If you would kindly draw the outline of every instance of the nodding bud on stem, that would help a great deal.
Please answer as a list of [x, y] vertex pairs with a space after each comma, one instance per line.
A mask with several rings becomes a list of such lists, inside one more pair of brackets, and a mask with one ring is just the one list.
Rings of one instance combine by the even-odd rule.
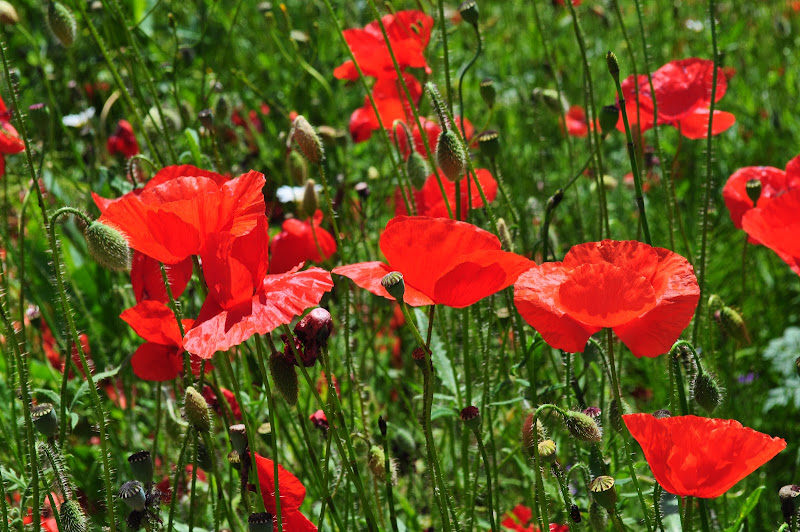
[[619, 76], [620, 70], [618, 60], [616, 56], [613, 52], [609, 51], [606, 55], [606, 59], [608, 70], [615, 82], [619, 83]]
[[406, 171], [413, 187], [418, 190], [422, 189], [429, 173], [429, 169], [427, 163], [422, 155], [415, 151], [412, 151], [406, 162]]
[[482, 98], [489, 109], [491, 110], [494, 106], [496, 98], [496, 89], [494, 85], [494, 80], [491, 78], [484, 78], [480, 83], [479, 90]]
[[698, 373], [692, 383], [692, 391], [695, 402], [707, 412], [710, 414], [722, 403], [722, 394], [716, 381], [709, 373]]
[[749, 345], [751, 342], [747, 328], [743, 318], [739, 312], [729, 306], [725, 306], [719, 311], [720, 324], [724, 332], [735, 339], [737, 342]]
[[302, 209], [305, 216], [309, 217], [313, 217], [318, 207], [318, 199], [315, 187], [316, 183], [313, 179], [308, 179], [306, 182], [302, 202]]
[[594, 419], [581, 412], [571, 411], [567, 411], [564, 417], [565, 426], [572, 436], [581, 441], [592, 443], [596, 443], [602, 441], [602, 432]]
[[321, 163], [324, 158], [324, 152], [321, 140], [317, 133], [308, 121], [302, 115], [298, 115], [295, 119], [292, 126], [293, 130], [292, 135], [301, 152], [310, 163], [317, 165]]
[[481, 417], [479, 409], [476, 406], [472, 405], [461, 410], [460, 417], [466, 426], [477, 435], [479, 433], [481, 425]]
[[127, 240], [121, 232], [114, 228], [99, 221], [94, 221], [84, 229], [84, 235], [89, 253], [98, 264], [112, 271], [127, 271], [131, 269], [132, 254]]
[[17, 12], [13, 5], [8, 2], [4, 0], [0, 0], [0, 23], [8, 25], [13, 25], [19, 23], [19, 17]]
[[563, 198], [564, 194], [564, 190], [560, 188], [548, 199], [546, 207], [547, 211], [552, 211], [559, 205]]
[[385, 275], [381, 280], [381, 284], [386, 291], [399, 302], [402, 303], [404, 295], [405, 289], [403, 274], [397, 271], [393, 271]]
[[248, 518], [248, 532], [273, 532], [273, 515], [267, 512], [252, 513]]
[[55, 38], [65, 47], [70, 47], [74, 42], [76, 35], [77, 26], [75, 17], [71, 10], [57, 0], [51, 0], [48, 4], [46, 21], [48, 27]]
[[269, 368], [274, 382], [277, 388], [288, 404], [293, 406], [297, 403], [299, 392], [297, 376], [294, 363], [288, 362], [285, 356], [279, 353], [274, 353], [269, 359]]
[[451, 181], [455, 182], [464, 177], [466, 166], [466, 154], [462, 145], [456, 133], [452, 130], [447, 131], [443, 130], [439, 136], [436, 151], [437, 163], [445, 177]]
[[600, 476], [593, 479], [590, 483], [589, 487], [594, 501], [605, 509], [610, 511], [614, 509], [617, 499], [617, 495], [615, 487], [615, 481], [613, 477], [607, 476]]
[[756, 207], [759, 199], [761, 195], [762, 187], [762, 182], [758, 179], [749, 179], [746, 184], [746, 193], [753, 203], [753, 206]]
[[463, 20], [472, 25], [476, 27], [478, 23], [479, 17], [479, 11], [477, 3], [475, 0], [466, 0], [460, 4], [459, 8], [459, 12]]
[[152, 457], [149, 451], [143, 450], [133, 454], [128, 457], [128, 461], [131, 467], [134, 479], [135, 479], [145, 484], [147, 484], [153, 481], [154, 471], [154, 466]]

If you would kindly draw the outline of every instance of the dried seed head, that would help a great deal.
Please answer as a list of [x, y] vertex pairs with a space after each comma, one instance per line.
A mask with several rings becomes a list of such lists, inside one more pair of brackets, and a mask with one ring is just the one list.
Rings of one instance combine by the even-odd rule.
[[213, 131], [214, 127], [214, 111], [209, 108], [201, 110], [198, 114], [198, 118], [201, 124], [206, 130]]
[[84, 233], [89, 253], [99, 265], [113, 271], [129, 271], [131, 266], [132, 254], [127, 239], [117, 229], [98, 221], [94, 221], [84, 229]]
[[119, 491], [118, 495], [131, 510], [142, 511], [145, 509], [146, 501], [146, 495], [142, 483], [137, 480], [133, 480], [123, 484]]
[[324, 158], [324, 149], [320, 137], [308, 121], [302, 115], [298, 115], [293, 122], [293, 131], [292, 135], [301, 152], [310, 163], [317, 165], [321, 163]]
[[147, 484], [153, 481], [154, 467], [152, 457], [149, 451], [143, 450], [133, 454], [128, 457], [128, 461], [130, 465], [134, 478], [144, 484]]
[[786, 523], [791, 523], [795, 513], [796, 507], [796, 499], [800, 493], [800, 485], [786, 485], [779, 489], [779, 496], [781, 503], [781, 510]]
[[240, 455], [246, 454], [246, 451], [248, 447], [248, 442], [245, 424], [236, 424], [229, 427], [229, 436], [231, 444], [234, 450]]
[[477, 26], [479, 18], [479, 11], [477, 3], [475, 0], [466, 0], [460, 4], [459, 8], [459, 12], [462, 19], [473, 26]]
[[381, 284], [386, 291], [399, 302], [402, 303], [405, 290], [405, 286], [402, 272], [393, 271], [385, 275], [381, 280]]
[[440, 132], [436, 150], [437, 163], [445, 177], [451, 181], [455, 182], [463, 178], [466, 170], [466, 154], [462, 145], [456, 133], [452, 130], [444, 131]]
[[571, 411], [567, 411], [564, 420], [565, 425], [570, 434], [579, 440], [586, 442], [595, 443], [600, 442], [602, 438], [602, 432], [594, 419], [581, 412]]
[[190, 386], [186, 388], [184, 399], [184, 413], [186, 418], [196, 431], [201, 433], [208, 432], [211, 426], [211, 419], [208, 405], [202, 394], [197, 391], [194, 387]]
[[594, 501], [607, 510], [613, 510], [616, 503], [617, 497], [614, 478], [609, 476], [600, 476], [593, 479], [590, 483], [589, 487]]
[[55, 409], [51, 403], [39, 403], [31, 408], [31, 415], [35, 429], [46, 437], [51, 439], [55, 435], [58, 429], [58, 421]]

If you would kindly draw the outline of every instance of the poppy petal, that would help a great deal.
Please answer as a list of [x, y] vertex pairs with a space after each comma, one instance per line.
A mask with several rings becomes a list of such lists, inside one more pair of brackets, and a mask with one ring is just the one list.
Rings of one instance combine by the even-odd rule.
[[178, 347], [182, 345], [180, 330], [173, 312], [164, 304], [158, 301], [150, 300], [145, 300], [135, 306], [124, 311], [120, 316], [139, 336], [148, 341], [163, 345], [169, 345]]
[[800, 189], [793, 189], [774, 199], [764, 208], [758, 207], [750, 210], [743, 216], [742, 227], [749, 235], [777, 253], [796, 273], [800, 276], [800, 241], [797, 237], [800, 232]]
[[591, 242], [573, 246], [565, 256], [563, 262], [566, 268], [576, 268], [584, 264], [602, 264], [606, 263], [635, 272], [649, 281], [657, 271], [659, 260], [657, 249], [638, 241], [624, 241], [604, 240], [599, 242]]
[[[164, 284], [159, 263], [154, 259], [135, 250], [133, 254], [131, 273], [131, 283], [137, 302], [145, 300], [153, 300], [167, 303], [168, 297]], [[192, 259], [188, 256], [186, 259], [173, 265], [164, 265], [167, 277], [174, 298], [179, 298], [183, 293], [193, 273]]]
[[439, 278], [434, 285], [434, 302], [459, 309], [468, 306], [513, 284], [521, 274], [533, 264], [522, 256], [502, 251], [484, 251], [468, 255], [465, 259]]
[[[699, 109], [683, 118], [678, 121], [680, 129], [682, 135], [690, 139], [699, 139], [706, 138], [708, 131], [709, 116], [710, 110], [706, 108]], [[711, 134], [716, 135], [725, 131], [735, 124], [735, 116], [728, 112], [715, 110]]]
[[287, 531], [306, 532], [317, 532], [318, 528], [299, 511], [291, 511], [284, 514], [282, 510], [283, 524], [283, 529]]
[[723, 197], [735, 227], [742, 229], [742, 218], [746, 212], [754, 207], [753, 202], [748, 195], [746, 189], [747, 182], [754, 179], [761, 183], [761, 195], [758, 201], [763, 207], [763, 202], [767, 201], [785, 191], [787, 187], [787, 175], [783, 170], [769, 166], [751, 166], [738, 169], [728, 179], [722, 191]]
[[[381, 262], [376, 261], [355, 264], [338, 267], [332, 270], [332, 273], [350, 278], [360, 287], [365, 289], [372, 293], [393, 301], [395, 298], [388, 294], [381, 284], [381, 279], [393, 270], [385, 264]], [[409, 305], [414, 307], [432, 305], [434, 301], [409, 284], [405, 282], [405, 291], [403, 299]]]
[[173, 165], [165, 167], [157, 172], [147, 183], [144, 188], [149, 189], [180, 177], [205, 177], [210, 179], [220, 186], [221, 186], [230, 179], [216, 172], [205, 170], [189, 164], [183, 165]]
[[183, 374], [182, 358], [174, 346], [162, 345], [150, 342], [141, 345], [136, 351], [131, 360], [131, 364], [135, 375], [141, 379], [154, 382], [161, 382], [173, 380]]
[[[297, 510], [305, 499], [306, 489], [297, 477], [279, 465], [278, 470], [278, 485], [282, 512], [291, 513]], [[266, 510], [271, 513], [276, 514], [274, 476], [275, 472], [273, 460], [261, 456], [254, 452], [259, 482]]]

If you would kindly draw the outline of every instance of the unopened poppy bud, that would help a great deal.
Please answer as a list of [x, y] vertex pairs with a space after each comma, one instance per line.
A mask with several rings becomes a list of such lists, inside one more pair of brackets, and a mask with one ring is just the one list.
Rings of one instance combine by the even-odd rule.
[[551, 89], [544, 89], [537, 87], [532, 90], [532, 101], [538, 105], [544, 105], [553, 112], [557, 113], [566, 110], [567, 105], [566, 104], [559, 95], [558, 91]]
[[730, 307], [724, 306], [720, 312], [720, 323], [724, 332], [732, 337], [738, 342], [746, 344], [750, 344], [750, 339], [745, 322], [740, 313]]
[[479, 89], [482, 98], [487, 106], [491, 110], [495, 104], [496, 96], [496, 89], [494, 84], [494, 80], [490, 78], [485, 78], [480, 82]]
[[85, 228], [84, 233], [89, 253], [99, 265], [113, 271], [129, 271], [131, 266], [132, 256], [127, 239], [117, 229], [98, 221], [94, 221]]
[[582, 520], [580, 509], [576, 504], [572, 504], [570, 510], [570, 516], [574, 523], [580, 523]]
[[601, 108], [599, 120], [602, 134], [607, 134], [616, 128], [620, 112], [619, 108], [615, 105], [608, 105]]
[[589, 522], [593, 530], [606, 530], [608, 521], [608, 512], [595, 502], [592, 502], [589, 508]]
[[305, 185], [302, 203], [302, 209], [305, 216], [309, 217], [313, 217], [317, 210], [318, 206], [318, 197], [315, 188], [316, 182], [312, 179], [308, 179]]
[[560, 188], [548, 199], [546, 208], [548, 212], [553, 211], [560, 203], [563, 200], [564, 192], [562, 188]]
[[405, 289], [403, 274], [397, 271], [393, 271], [385, 275], [381, 280], [381, 284], [386, 291], [399, 302], [402, 303], [404, 295]]
[[48, 4], [46, 22], [52, 34], [59, 42], [63, 47], [70, 47], [74, 42], [76, 35], [76, 20], [72, 11], [63, 4], [57, 0], [51, 0]]
[[197, 465], [202, 469], [207, 471], [211, 470], [212, 466], [212, 457], [213, 449], [208, 449], [203, 441], [199, 441], [197, 449]]
[[533, 423], [534, 413], [532, 412], [526, 416], [522, 426], [522, 447], [524, 452], [530, 457], [534, 456], [535, 449], [534, 445], [538, 445], [538, 440], [543, 434], [543, 430], [540, 422], [538, 419], [536, 422], [537, 435], [534, 435], [534, 425]]
[[317, 133], [311, 125], [302, 115], [298, 115], [293, 122], [293, 137], [303, 155], [311, 164], [319, 165], [324, 158], [324, 152], [321, 140]]
[[422, 189], [429, 173], [429, 168], [427, 163], [422, 155], [415, 151], [412, 151], [406, 162], [406, 172], [413, 187], [418, 190]]
[[229, 436], [232, 447], [240, 455], [245, 454], [248, 447], [248, 442], [245, 424], [236, 424], [229, 427]]
[[608, 70], [615, 82], [619, 82], [619, 76], [620, 70], [618, 60], [616, 56], [613, 52], [609, 51], [606, 55]]
[[761, 195], [762, 187], [762, 182], [758, 179], [749, 179], [746, 184], [746, 193], [753, 203], [753, 206], [756, 207], [759, 199]]
[[294, 333], [303, 345], [306, 350], [316, 350], [327, 347], [328, 340], [333, 330], [332, 318], [329, 311], [321, 307], [317, 307], [312, 310], [302, 318], [294, 328]]
[[248, 532], [273, 532], [273, 515], [267, 512], [252, 513], [248, 518]]
[[466, 166], [466, 156], [463, 147], [456, 134], [453, 130], [443, 131], [439, 135], [436, 152], [437, 159], [437, 163], [445, 177], [451, 181], [455, 182], [464, 177]]
[[662, 419], [672, 417], [672, 414], [670, 410], [666, 409], [660, 409], [655, 411], [652, 415], [657, 419]]
[[241, 455], [237, 451], [233, 450], [227, 456], [229, 464], [236, 470], [240, 470], [241, 466]]
[[461, 410], [460, 415], [462, 422], [472, 431], [477, 434], [480, 430], [481, 424], [481, 417], [479, 409], [476, 406], [472, 405]]
[[479, 18], [479, 11], [477, 3], [475, 0], [466, 0], [460, 4], [459, 8], [459, 12], [462, 19], [473, 26], [477, 26]]
[[617, 495], [615, 487], [615, 481], [613, 477], [609, 476], [600, 476], [593, 479], [592, 480], [589, 485], [593, 500], [598, 504], [607, 510], [613, 510], [617, 500]]
[[422, 347], [417, 347], [412, 353], [412, 358], [414, 362], [419, 368], [424, 370], [426, 360], [428, 359], [427, 355], [425, 351]]
[[480, 152], [491, 159], [496, 158], [499, 154], [500, 147], [499, 140], [499, 133], [495, 130], [486, 130], [478, 135], [477, 138]]
[[538, 443], [538, 449], [541, 460], [546, 463], [554, 463], [557, 457], [556, 452], [557, 450], [555, 442], [549, 439]]
[[87, 518], [85, 513], [79, 503], [73, 500], [67, 500], [60, 505], [59, 512], [59, 518], [61, 522], [61, 530], [72, 532], [84, 532], [88, 529]]
[[387, 423], [383, 416], [379, 416], [378, 424], [381, 435], [385, 438], [387, 435]]
[[144, 484], [147, 484], [153, 481], [154, 467], [152, 457], [149, 451], [143, 450], [129, 456], [128, 459], [134, 479], [138, 480]]
[[710, 414], [722, 403], [722, 395], [719, 386], [713, 377], [707, 373], [700, 373], [694, 379], [692, 385], [692, 390], [694, 399], [697, 404]]
[[800, 493], [800, 485], [786, 485], [779, 489], [779, 496], [781, 503], [781, 509], [785, 522], [791, 524], [793, 518], [796, 510], [796, 499]]
[[585, 442], [596, 443], [602, 440], [602, 433], [599, 426], [592, 418], [581, 412], [571, 411], [567, 411], [563, 421], [571, 435], [580, 440]]
[[194, 387], [190, 386], [186, 388], [184, 399], [184, 412], [186, 418], [196, 431], [203, 433], [210, 431], [211, 422], [208, 404], [202, 394], [197, 391]]
[[214, 128], [214, 112], [210, 109], [202, 109], [198, 114], [198, 118], [202, 126], [211, 132]]
[[19, 22], [19, 17], [17, 12], [13, 5], [8, 2], [4, 0], [0, 0], [0, 23], [8, 25], [13, 25]]
[[31, 415], [35, 429], [47, 438], [53, 438], [58, 429], [58, 424], [57, 415], [55, 409], [51, 403], [39, 403], [31, 408]]
[[146, 499], [146, 495], [142, 483], [137, 480], [133, 480], [123, 484], [119, 491], [118, 496], [131, 510], [142, 511], [145, 509]]
[[277, 388], [288, 404], [293, 406], [297, 403], [299, 391], [298, 384], [298, 378], [295, 369], [294, 364], [287, 362], [286, 358], [279, 353], [275, 353], [269, 359], [270, 372]]
[[510, 252], [513, 252], [513, 241], [510, 232], [506, 223], [503, 218], [498, 218], [496, 226], [500, 242], [503, 249]]
[[228, 118], [230, 107], [228, 101], [224, 96], [220, 96], [216, 102], [214, 114], [218, 117], [221, 122], [225, 122]]

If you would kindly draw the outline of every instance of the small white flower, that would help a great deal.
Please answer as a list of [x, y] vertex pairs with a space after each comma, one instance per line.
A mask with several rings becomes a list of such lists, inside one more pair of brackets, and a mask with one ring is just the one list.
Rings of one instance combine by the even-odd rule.
[[[299, 202], [303, 200], [305, 187], [280, 186], [276, 191], [276, 196], [279, 202], [284, 203]], [[324, 189], [320, 184], [316, 184], [314, 188], [318, 194]]]
[[81, 128], [87, 125], [90, 119], [94, 117], [95, 113], [95, 107], [91, 107], [77, 114], [66, 115], [62, 119], [63, 125], [76, 128]]

